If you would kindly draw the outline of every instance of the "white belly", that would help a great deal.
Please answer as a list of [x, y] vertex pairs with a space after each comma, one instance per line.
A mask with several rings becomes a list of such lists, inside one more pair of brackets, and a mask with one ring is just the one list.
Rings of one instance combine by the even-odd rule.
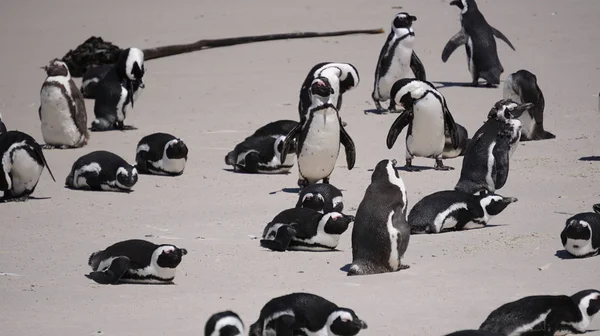
[[390, 254], [388, 262], [391, 269], [395, 271], [399, 269], [400, 263], [400, 257], [398, 253], [398, 238], [399, 232], [393, 225], [392, 219], [395, 212], [391, 211], [388, 216], [386, 227], [389, 235], [390, 243]]
[[52, 86], [45, 86], [41, 92], [41, 127], [43, 138], [46, 144], [55, 145], [75, 146], [80, 141], [81, 135], [74, 121], [71, 116], [68, 102], [59, 88]]
[[461, 202], [452, 205], [447, 209], [437, 215], [434, 220], [435, 233], [439, 233], [445, 228], [447, 229], [455, 227], [457, 223], [456, 219], [453, 217], [448, 217], [451, 213], [461, 209], [467, 209], [467, 203]]
[[396, 49], [394, 57], [386, 74], [380, 74], [378, 89], [378, 93], [381, 100], [386, 100], [390, 99], [390, 91], [395, 82], [403, 78], [414, 77], [410, 65], [411, 58], [413, 50], [412, 48], [414, 37], [408, 37], [400, 43]]
[[430, 94], [416, 103], [414, 107], [414, 117], [412, 123], [412, 134], [408, 137], [406, 142], [408, 151], [414, 156], [423, 157], [436, 157], [442, 153], [445, 145], [444, 121], [439, 101]]
[[302, 176], [310, 181], [317, 181], [330, 175], [334, 168], [339, 154], [340, 146], [340, 127], [338, 117], [334, 109], [327, 109], [316, 112], [302, 146], [301, 152], [298, 156], [298, 165]]
[[470, 52], [470, 57], [467, 53], [467, 57], [468, 67], [471, 74], [474, 74], [476, 69], [475, 70], [475, 65], [473, 61], [473, 45], [472, 40], [469, 36], [468, 38], [466, 47]]
[[565, 246], [565, 249], [570, 253], [575, 256], [582, 256], [598, 251], [593, 248], [591, 242], [591, 238], [590, 240], [576, 239], [567, 239]]
[[23, 149], [13, 151], [13, 164], [11, 169], [12, 179], [12, 195], [17, 197], [23, 195], [24, 192], [29, 191], [36, 187], [43, 169], [43, 167], [36, 161]]
[[121, 93], [120, 98], [117, 104], [117, 108], [116, 113], [117, 111], [117, 120], [121, 122], [125, 120], [125, 114], [127, 113], [127, 109], [129, 105], [130, 104], [124, 105], [127, 101], [127, 95], [128, 93], [125, 87], [121, 86]]
[[[160, 161], [151, 163], [155, 167], [167, 172], [174, 173], [180, 173], [184, 170], [185, 166], [187, 160], [183, 158], [179, 159], [170, 159], [165, 156]], [[151, 166], [147, 168], [152, 172], [156, 174], [165, 174], [159, 170], [153, 170]]]

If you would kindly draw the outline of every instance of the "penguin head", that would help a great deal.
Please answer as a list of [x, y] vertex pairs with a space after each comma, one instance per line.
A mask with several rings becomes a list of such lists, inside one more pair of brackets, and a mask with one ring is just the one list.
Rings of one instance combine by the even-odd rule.
[[343, 69], [342, 74], [339, 78], [340, 84], [339, 83], [340, 89], [340, 95], [358, 86], [360, 80], [358, 72], [356, 68], [352, 64], [346, 63], [339, 66]]
[[417, 20], [417, 17], [413, 16], [406, 12], [401, 12], [397, 14], [396, 14], [393, 20], [392, 25], [392, 29], [395, 31], [402, 29], [406, 29], [411, 27], [413, 22]]
[[361, 320], [355, 313], [353, 310], [346, 308], [338, 308], [330, 314], [327, 320], [327, 326], [330, 332], [329, 335], [344, 336], [353, 336], [359, 333], [363, 329], [367, 329], [368, 327], [365, 321]]
[[185, 143], [182, 139], [178, 138], [179, 139], [174, 139], [168, 142], [166, 146], [166, 156], [170, 159], [178, 159], [187, 158], [188, 153], [188, 149]]
[[119, 167], [117, 171], [116, 178], [116, 184], [119, 188], [128, 190], [132, 188], [138, 180], [138, 173], [136, 168], [132, 166], [126, 167]]
[[518, 118], [526, 111], [532, 108], [534, 105], [531, 103], [518, 104], [518, 103], [511, 99], [502, 99], [496, 102], [488, 114], [488, 119], [494, 118], [498, 120], [502, 121], [510, 119]]
[[476, 0], [454, 0], [450, 2], [451, 7], [453, 5], [458, 7], [461, 11], [463, 14], [469, 11], [472, 11], [477, 10], [477, 5], [475, 1]]
[[325, 201], [322, 195], [318, 193], [315, 194], [311, 193], [306, 193], [303, 197], [301, 203], [303, 208], [307, 208], [312, 209], [316, 211], [323, 211]]
[[513, 197], [504, 197], [500, 195], [489, 193], [487, 193], [480, 196], [480, 204], [482, 208], [487, 214], [491, 216], [495, 216], [502, 212], [509, 204], [513, 203], [518, 201], [518, 199]]
[[[600, 291], [592, 289], [587, 289], [574, 294], [571, 298], [578, 306], [583, 316], [583, 320], [588, 320], [588, 325], [593, 318], [600, 310]], [[580, 332], [588, 328], [586, 324]]]
[[406, 190], [403, 181], [395, 167], [398, 161], [394, 160], [384, 159], [379, 162], [376, 166], [372, 174], [371, 179], [371, 183], [381, 182], [385, 182], [393, 184], [397, 186], [402, 190]]
[[321, 76], [314, 79], [311, 84], [310, 88], [310, 92], [312, 96], [316, 96], [326, 98], [335, 93], [333, 88], [330, 83], [329, 78]]
[[323, 215], [319, 222], [319, 227], [322, 227], [327, 234], [340, 235], [347, 230], [349, 224], [355, 220], [355, 217], [350, 215], [345, 215], [341, 213], [337, 212], [330, 212]]
[[143, 52], [140, 49], [132, 47], [121, 51], [118, 58], [117, 63], [117, 71], [121, 76], [126, 78], [131, 81], [141, 81], [145, 73], [144, 56]]
[[412, 109], [414, 104], [416, 100], [421, 99], [426, 93], [428, 88], [427, 84], [421, 81], [417, 80], [413, 78], [404, 78], [397, 81], [392, 87], [391, 92], [393, 99], [393, 106], [390, 106], [400, 111], [408, 109]]
[[152, 256], [151, 262], [156, 265], [162, 268], [175, 268], [181, 263], [182, 257], [188, 253], [186, 249], [177, 247], [173, 245], [167, 244], [163, 244], [158, 247], [154, 252]]
[[69, 77], [70, 79], [70, 74], [67, 64], [62, 61], [58, 59], [54, 59], [49, 62], [49, 64], [41, 68], [45, 70], [45, 71], [48, 77], [56, 77], [54, 76]]
[[244, 327], [243, 323], [238, 314], [232, 311], [228, 310], [228, 311], [219, 312], [212, 315], [208, 320], [205, 325], [204, 336], [239, 336], [243, 335], [244, 331]]
[[[588, 241], [591, 237], [592, 233], [588, 222], [580, 219], [576, 219], [572, 217], [567, 219], [565, 229], [568, 232], [569, 238], [574, 239]], [[582, 247], [580, 246], [575, 246], [575, 248]]]

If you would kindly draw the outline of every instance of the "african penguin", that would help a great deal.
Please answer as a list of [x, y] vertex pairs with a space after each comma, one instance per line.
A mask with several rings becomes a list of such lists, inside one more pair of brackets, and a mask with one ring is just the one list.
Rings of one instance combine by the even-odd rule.
[[137, 145], [136, 154], [136, 168], [139, 174], [153, 174], [160, 175], [177, 176], [183, 173], [187, 160], [188, 152], [188, 148], [183, 140], [170, 134], [158, 132], [148, 135], [142, 138]]
[[242, 142], [236, 145], [234, 149], [225, 156], [225, 164], [233, 166], [234, 171], [250, 173], [260, 173], [271, 174], [288, 173], [295, 163], [296, 157], [294, 143], [290, 146], [290, 154], [286, 156], [285, 161], [282, 162], [282, 152], [286, 136], [278, 135], [277, 137], [269, 135], [263, 135], [261, 136], [252, 136], [248, 137]]
[[312, 102], [306, 119], [289, 133], [284, 142], [282, 157], [284, 161], [294, 141], [297, 141], [297, 151], [299, 175], [298, 185], [302, 187], [319, 182], [321, 180], [325, 183], [329, 183], [329, 179], [335, 167], [340, 149], [340, 143], [344, 146], [348, 171], [354, 167], [356, 156], [354, 143], [344, 128], [337, 109], [331, 102], [330, 98], [339, 88], [334, 89], [326, 77], [318, 77], [311, 83], [310, 92]]
[[[403, 78], [413, 78], [412, 73], [416, 79], [426, 81], [426, 74], [423, 65], [413, 49], [415, 38], [415, 34], [411, 24], [418, 19], [404, 11], [395, 15], [391, 26], [391, 30], [381, 50], [376, 67], [374, 86], [372, 96], [377, 110], [382, 110], [381, 101], [386, 101], [393, 98], [390, 94], [393, 85], [399, 80]], [[390, 107], [389, 111], [394, 111]]]
[[112, 64], [103, 64], [88, 68], [82, 77], [82, 84], [80, 90], [84, 98], [89, 99], [95, 99], [96, 95], [96, 89], [100, 80], [102, 80], [106, 74], [110, 71], [113, 66]]
[[0, 191], [4, 192], [0, 202], [21, 201], [26, 201], [34, 191], [39, 181], [42, 172], [45, 166], [54, 182], [55, 179], [45, 158], [41, 147], [29, 134], [14, 130], [0, 134]]
[[444, 336], [504, 336], [501, 334], [497, 333], [488, 331], [476, 330], [460, 330], [462, 331], [458, 331], [447, 334]]
[[355, 336], [362, 330], [368, 327], [365, 321], [361, 320], [352, 309], [339, 307], [334, 303], [320, 296], [309, 293], [292, 293], [287, 295], [274, 298], [264, 305], [256, 322], [251, 325], [249, 335], [254, 336], [290, 335], [313, 335], [336, 336]]
[[346, 275], [364, 275], [398, 271], [411, 267], [401, 262], [410, 240], [410, 227], [407, 221], [407, 209], [408, 203], [405, 185], [395, 168], [395, 160], [385, 160], [379, 162], [372, 173], [371, 181], [358, 208], [356, 215], [352, 233], [352, 263]]
[[458, 139], [458, 145], [456, 149], [452, 142], [452, 137], [448, 128], [449, 127], [445, 127], [445, 142], [444, 149], [442, 155], [442, 159], [450, 159], [455, 158], [460, 156], [464, 156], [469, 140], [468, 136], [468, 132], [465, 127], [455, 122]]
[[232, 311], [228, 310], [229, 311], [224, 311], [213, 314], [208, 320], [205, 325], [204, 334], [206, 336], [244, 336], [244, 325], [239, 315]]
[[556, 335], [579, 334], [585, 333], [594, 316], [600, 309], [600, 291], [594, 290], [583, 290], [570, 297], [565, 295], [547, 295], [529, 296], [503, 305], [490, 313], [479, 329], [512, 336], [540, 334], [547, 335]]
[[279, 138], [281, 136], [285, 136], [299, 124], [297, 121], [291, 120], [278, 120], [269, 123], [259, 128], [251, 135], [247, 138], [251, 137], [255, 137], [270, 136], [275, 138]]
[[509, 75], [504, 81], [503, 98], [511, 99], [518, 103], [532, 103], [533, 107], [520, 115], [513, 116], [519, 119], [523, 126], [521, 141], [553, 139], [557, 137], [553, 134], [544, 130], [543, 123], [543, 115], [545, 106], [545, 102], [543, 94], [537, 83], [537, 77], [531, 72], [523, 69]]
[[145, 86], [142, 80], [145, 72], [143, 52], [137, 48], [129, 48], [121, 51], [118, 60], [102, 78], [97, 84], [94, 89], [95, 93], [94, 113], [96, 118], [92, 123], [92, 131], [105, 131], [115, 129], [123, 130], [126, 129], [133, 129], [133, 126], [124, 126], [124, 119], [126, 118], [127, 108], [129, 104], [134, 108], [134, 103], [138, 98], [142, 90]]
[[483, 15], [479, 10], [475, 0], [452, 0], [449, 5], [454, 5], [461, 9], [461, 30], [450, 39], [445, 46], [442, 53], [442, 61], [446, 62], [450, 56], [459, 46], [464, 44], [465, 46], [469, 70], [472, 76], [472, 85], [477, 87], [479, 78], [483, 78], [487, 82], [487, 86], [498, 85], [500, 82], [500, 76], [504, 71], [498, 56], [496, 42], [494, 36], [502, 40], [515, 50], [511, 42], [500, 31], [489, 25]]
[[260, 243], [261, 246], [275, 251], [295, 250], [312, 251], [326, 251], [335, 249], [339, 242], [340, 236], [347, 230], [350, 223], [354, 220], [353, 216], [346, 215], [336, 212], [332, 212], [324, 214], [312, 209], [306, 208], [292, 208], [283, 211], [274, 217], [272, 221], [268, 223], [264, 229]]
[[7, 131], [7, 129], [5, 125], [2, 120], [2, 116], [0, 113], [0, 134], [8, 132]]
[[47, 66], [43, 67], [47, 75], [47, 77], [42, 85], [40, 92], [40, 99], [39, 116], [41, 123], [41, 129], [46, 149], [55, 148], [77, 148], [85, 146], [89, 139], [89, 132], [87, 128], [87, 115], [84, 98], [72, 79], [68, 68], [66, 64], [58, 59], [53, 59]]
[[172, 283], [174, 279], [176, 271], [176, 267], [180, 264], [183, 256], [187, 254], [187, 250], [170, 244], [164, 244], [158, 245], [148, 241], [136, 239], [134, 239], [119, 242], [112, 245], [103, 250], [92, 253], [88, 260], [88, 265], [94, 270], [85, 276], [100, 284], [115, 284], [119, 282], [134, 283], [156, 283], [161, 284]]
[[340, 190], [331, 184], [319, 183], [307, 186], [301, 189], [296, 207], [309, 208], [323, 213], [336, 212], [342, 212], [344, 206], [343, 203], [343, 196]]
[[596, 204], [593, 206], [594, 212], [589, 212], [577, 214], [567, 219], [566, 224], [560, 235], [561, 241], [566, 251], [575, 257], [583, 258], [598, 255], [600, 252], [600, 204]]
[[77, 159], [72, 166], [70, 173], [67, 177], [65, 182], [65, 186], [72, 189], [77, 189], [97, 191], [115, 191], [130, 192], [138, 179], [137, 169], [131, 165], [121, 157], [111, 152], [100, 150], [91, 152]]
[[408, 222], [411, 227], [411, 234], [428, 233], [439, 233], [443, 230], [453, 229], [457, 231], [485, 227], [492, 217], [497, 215], [503, 211], [509, 204], [517, 201], [517, 199], [512, 197], [505, 197], [496, 194], [480, 193], [475, 195], [453, 190], [441, 191], [429, 195], [420, 200], [411, 210], [408, 216]]
[[443, 95], [430, 83], [411, 78], [405, 78], [396, 82], [392, 87], [390, 109], [395, 109], [398, 105], [402, 111], [389, 129], [386, 141], [387, 147], [391, 149], [404, 127], [408, 126], [406, 138], [406, 170], [411, 171], [419, 171], [420, 169], [413, 166], [412, 161], [413, 157], [420, 157], [435, 158], [434, 169], [439, 170], [450, 170], [455, 168], [444, 165], [442, 160], [446, 145], [446, 133], [450, 138], [453, 150], [457, 148], [460, 140], [456, 124]]

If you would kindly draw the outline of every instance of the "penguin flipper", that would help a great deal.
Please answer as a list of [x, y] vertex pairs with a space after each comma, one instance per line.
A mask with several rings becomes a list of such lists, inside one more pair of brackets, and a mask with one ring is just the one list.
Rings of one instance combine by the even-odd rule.
[[593, 207], [594, 212], [598, 214], [600, 214], [600, 204], [594, 204]]
[[[298, 136], [304, 124], [305, 123], [301, 122], [293, 128], [286, 136], [282, 146], [281, 155], [281, 162], [285, 162], [290, 147], [295, 140], [296, 142], [296, 137]], [[300, 148], [298, 148], [298, 153], [300, 152]]]
[[56, 182], [55, 178], [47, 162], [43, 153], [43, 151], [40, 145], [36, 143], [34, 147], [33, 145], [35, 151], [44, 164], [48, 171], [50, 175], [54, 182]]
[[423, 65], [421, 61], [413, 50], [411, 57], [410, 64], [411, 69], [413, 72], [415, 76], [415, 78], [421, 81], [426, 81], [426, 73]]
[[110, 266], [104, 271], [97, 271], [91, 272], [85, 276], [91, 279], [100, 284], [116, 284], [130, 267], [130, 260], [126, 257], [122, 256], [116, 258], [112, 261]]
[[467, 37], [463, 29], [462, 29], [452, 37], [450, 39], [445, 46], [442, 52], [442, 61], [445, 63], [453, 52], [461, 45], [468, 43], [467, 42]]
[[355, 145], [353, 141], [343, 126], [341, 118], [338, 118], [340, 125], [340, 140], [345, 149], [345, 152], [348, 169], [350, 170], [354, 167], [356, 158], [356, 154]]
[[505, 184], [507, 180], [509, 169], [509, 150], [508, 146], [498, 146], [498, 144], [494, 147], [493, 153], [494, 159], [494, 166], [492, 169], [496, 171], [494, 182], [495, 180], [495, 189], [497, 190], [502, 188]]
[[391, 126], [389, 130], [387, 135], [386, 142], [388, 149], [391, 149], [395, 143], [400, 133], [402, 132], [403, 128], [407, 126], [410, 122], [412, 118], [412, 112], [413, 114], [412, 108], [403, 111], [396, 119]]
[[514, 51], [516, 51], [516, 50], [512, 44], [504, 34], [495, 28], [493, 27], [491, 27], [493, 32], [493, 35], [498, 38], [502, 40]]

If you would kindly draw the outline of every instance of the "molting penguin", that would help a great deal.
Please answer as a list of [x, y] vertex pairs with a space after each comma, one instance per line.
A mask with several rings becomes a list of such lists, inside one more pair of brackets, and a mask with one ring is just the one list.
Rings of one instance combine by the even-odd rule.
[[350, 223], [354, 220], [353, 216], [346, 215], [336, 212], [332, 212], [324, 214], [312, 209], [306, 208], [292, 208], [283, 211], [276, 216], [271, 222], [266, 225], [262, 235], [261, 246], [276, 251], [294, 250], [315, 251], [326, 251], [335, 249], [339, 242], [340, 237], [347, 229]]
[[590, 212], [578, 214], [567, 219], [565, 228], [563, 230], [560, 235], [562, 244], [569, 253], [575, 257], [581, 258], [594, 256], [600, 254], [600, 204], [595, 204], [593, 207], [595, 213]]
[[65, 186], [69, 188], [98, 191], [117, 191], [130, 192], [132, 188], [138, 180], [138, 174], [136, 168], [127, 163], [123, 158], [111, 152], [101, 150], [92, 152], [81, 157], [75, 161], [65, 182]]
[[240, 336], [244, 335], [244, 325], [239, 315], [232, 311], [227, 311], [219, 312], [212, 315], [208, 320], [205, 325], [204, 334], [206, 336]]
[[174, 279], [176, 271], [176, 267], [180, 264], [183, 256], [187, 254], [187, 250], [170, 244], [163, 244], [159, 245], [143, 240], [133, 239], [116, 243], [103, 250], [92, 253], [88, 260], [88, 265], [94, 270], [85, 276], [101, 284], [115, 284], [119, 282], [140, 283], [172, 283]]
[[405, 185], [395, 168], [396, 160], [382, 160], [376, 166], [372, 174], [371, 183], [367, 189], [357, 211], [352, 233], [352, 264], [347, 275], [364, 275], [398, 271], [411, 267], [401, 263], [410, 239], [410, 227], [407, 221], [407, 209], [408, 203]]
[[260, 312], [258, 320], [250, 326], [249, 336], [288, 335], [318, 335], [341, 336], [355, 336], [362, 330], [368, 327], [365, 321], [361, 320], [352, 309], [339, 307], [334, 303], [314, 294], [308, 293], [292, 293], [284, 296], [277, 297], [267, 302]]
[[457, 149], [460, 141], [455, 121], [447, 106], [444, 96], [434, 88], [431, 83], [409, 78], [405, 78], [396, 82], [392, 88], [391, 94], [392, 100], [390, 104], [390, 109], [396, 109], [397, 104], [401, 106], [402, 112], [390, 127], [386, 141], [388, 149], [392, 148], [397, 138], [404, 128], [408, 125], [406, 140], [406, 169], [412, 172], [421, 170], [412, 166], [413, 156], [433, 158], [437, 161], [434, 166], [436, 170], [450, 170], [454, 168], [443, 165], [442, 159], [446, 145], [446, 133], [450, 138], [453, 149]]
[[538, 334], [549, 335], [581, 334], [585, 333], [594, 316], [600, 309], [600, 291], [594, 290], [583, 290], [570, 297], [565, 295], [550, 296], [552, 295], [529, 296], [503, 305], [492, 312], [478, 329], [513, 336]]
[[4, 194], [0, 202], [19, 201], [26, 201], [34, 191], [39, 181], [42, 172], [45, 166], [53, 180], [56, 181], [47, 163], [40, 145], [28, 134], [18, 131], [9, 131], [4, 133], [0, 134], [0, 189]]
[[154, 133], [142, 138], [137, 145], [136, 154], [136, 168], [138, 173], [175, 176], [182, 175], [187, 161], [188, 149], [184, 141], [170, 134], [164, 133]]
[[521, 141], [553, 139], [557, 137], [553, 134], [544, 130], [543, 123], [543, 115], [545, 106], [545, 102], [543, 94], [537, 83], [537, 77], [532, 73], [526, 70], [520, 70], [509, 75], [504, 82], [503, 94], [503, 98], [511, 99], [518, 103], [532, 103], [533, 107], [520, 115], [515, 115], [521, 122], [523, 126]]
[[115, 129], [123, 130], [134, 128], [123, 124], [127, 111], [127, 107], [130, 103], [133, 109], [134, 103], [138, 98], [142, 90], [145, 86], [142, 80], [145, 72], [144, 63], [144, 56], [142, 50], [135, 48], [129, 48], [120, 52], [118, 60], [102, 78], [97, 84], [94, 90], [95, 99], [94, 110], [96, 118], [92, 123], [92, 131], [103, 131]]
[[403, 78], [411, 78], [411, 71], [416, 79], [426, 81], [426, 74], [423, 65], [413, 49], [415, 38], [415, 34], [411, 24], [418, 19], [404, 11], [395, 15], [391, 26], [391, 30], [382, 49], [381, 49], [376, 68], [374, 86], [372, 97], [376, 106], [377, 110], [382, 110], [381, 101], [386, 101], [391, 98], [390, 92], [394, 83]]
[[295, 142], [291, 142], [289, 150], [290, 154], [286, 156], [285, 161], [282, 161], [282, 152], [286, 136], [280, 135], [276, 137], [269, 135], [264, 135], [260, 136], [252, 136], [248, 137], [242, 142], [235, 146], [234, 150], [229, 152], [225, 157], [225, 164], [233, 166], [234, 171], [240, 171], [248, 173], [260, 173], [271, 174], [288, 173], [295, 163], [296, 155]]
[[447, 190], [434, 193], [423, 198], [412, 208], [408, 216], [408, 222], [411, 227], [411, 234], [428, 233], [439, 233], [443, 230], [453, 229], [457, 231], [485, 227], [492, 217], [497, 215], [503, 211], [509, 204], [517, 201], [517, 199], [512, 197], [504, 197], [500, 195], [484, 193], [485, 192], [474, 195], [452, 190]]
[[259, 128], [251, 135], [246, 138], [255, 137], [270, 136], [275, 138], [279, 138], [281, 136], [285, 136], [296, 127], [299, 123], [293, 120], [278, 120], [269, 123]]
[[330, 184], [317, 183], [317, 184], [310, 185], [305, 187], [300, 191], [298, 201], [296, 205], [297, 208], [309, 208], [323, 213], [336, 212], [342, 212], [344, 206], [343, 203], [343, 196], [340, 190], [334, 186]]
[[500, 76], [504, 71], [498, 56], [496, 42], [494, 36], [504, 41], [514, 50], [512, 43], [498, 30], [488, 24], [483, 15], [479, 10], [475, 0], [452, 0], [449, 5], [454, 5], [461, 9], [461, 30], [450, 39], [445, 46], [442, 53], [442, 61], [446, 62], [455, 49], [461, 45], [465, 45], [469, 71], [472, 73], [472, 85], [477, 86], [479, 78], [485, 79], [488, 86], [497, 85], [500, 83]]
[[2, 120], [2, 116], [0, 113], [0, 134], [6, 133], [7, 131], [7, 129], [5, 125]]

